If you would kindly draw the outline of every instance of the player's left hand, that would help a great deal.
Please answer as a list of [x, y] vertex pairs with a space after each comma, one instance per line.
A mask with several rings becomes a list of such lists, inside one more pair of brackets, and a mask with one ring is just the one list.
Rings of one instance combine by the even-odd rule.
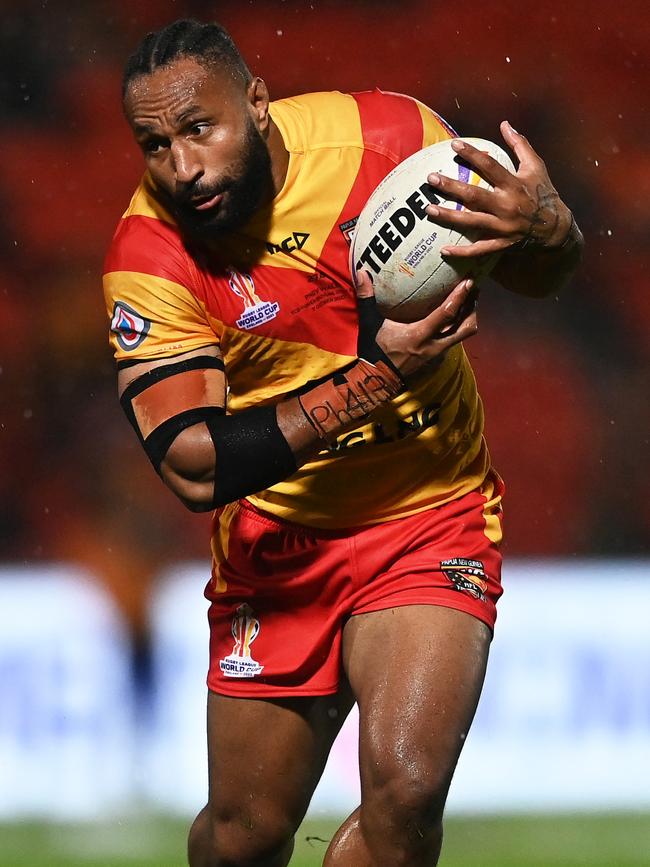
[[465, 209], [459, 210], [431, 205], [426, 209], [434, 222], [464, 232], [468, 230], [480, 231], [481, 239], [469, 244], [442, 248], [443, 256], [464, 258], [504, 251], [512, 247], [549, 250], [562, 247], [572, 229], [572, 213], [564, 203], [549, 178], [545, 164], [524, 136], [515, 131], [506, 120], [500, 126], [502, 136], [519, 161], [519, 167], [514, 175], [491, 157], [468, 143], [456, 139], [452, 144], [453, 149], [493, 186], [493, 190], [487, 190], [435, 173], [428, 175], [429, 184], [440, 191], [442, 196], [461, 203]]

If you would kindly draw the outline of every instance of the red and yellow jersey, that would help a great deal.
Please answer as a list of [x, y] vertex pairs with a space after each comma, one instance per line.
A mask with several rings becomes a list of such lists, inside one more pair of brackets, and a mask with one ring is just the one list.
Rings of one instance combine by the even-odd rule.
[[[453, 134], [441, 119], [416, 99], [377, 91], [354, 94], [316, 93], [274, 102], [270, 109], [290, 156], [286, 181], [272, 203], [257, 212], [245, 228], [220, 240], [214, 248], [193, 249], [182, 237], [172, 218], [157, 201], [155, 190], [146, 174], [118, 227], [106, 260], [104, 283], [113, 346], [118, 363], [165, 358], [208, 345], [220, 346], [228, 383], [227, 411], [234, 414], [250, 406], [277, 402], [309, 382], [328, 375], [355, 358], [358, 330], [355, 297], [348, 268], [349, 240], [355, 221], [371, 192], [392, 168], [415, 151]], [[386, 521], [452, 500], [482, 485], [490, 463], [483, 436], [483, 414], [473, 375], [462, 346], [455, 346], [436, 369], [413, 378], [407, 391], [373, 414], [364, 425], [341, 436], [288, 479], [249, 498], [256, 506], [277, 516], [306, 525], [335, 528]]]

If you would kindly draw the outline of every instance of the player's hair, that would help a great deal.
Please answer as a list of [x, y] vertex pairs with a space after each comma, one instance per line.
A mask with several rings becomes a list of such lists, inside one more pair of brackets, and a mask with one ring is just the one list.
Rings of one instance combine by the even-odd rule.
[[124, 72], [122, 84], [122, 96], [125, 97], [130, 82], [138, 76], [151, 74], [157, 69], [170, 64], [180, 58], [191, 57], [204, 66], [216, 65], [226, 68], [246, 86], [253, 78], [233, 40], [226, 30], [216, 22], [205, 24], [193, 19], [179, 19], [159, 30], [148, 33], [128, 60]]

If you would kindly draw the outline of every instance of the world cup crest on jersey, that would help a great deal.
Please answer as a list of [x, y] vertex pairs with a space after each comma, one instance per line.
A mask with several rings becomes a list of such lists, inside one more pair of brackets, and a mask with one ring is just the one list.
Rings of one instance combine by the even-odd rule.
[[260, 629], [260, 624], [249, 604], [245, 603], [237, 608], [232, 621], [231, 629], [234, 640], [234, 645], [230, 654], [221, 660], [219, 664], [222, 672], [226, 677], [245, 678], [251, 678], [261, 673], [264, 667], [251, 657], [251, 645], [259, 633]]
[[244, 311], [236, 322], [237, 326], [242, 329], [249, 330], [270, 321], [277, 316], [280, 306], [278, 302], [262, 301], [256, 293], [253, 278], [248, 274], [229, 269], [229, 285], [231, 289], [244, 303]]
[[484, 565], [481, 561], [466, 558], [456, 557], [441, 561], [440, 567], [445, 576], [450, 580], [456, 590], [467, 593], [476, 599], [482, 601], [486, 600], [487, 583]]
[[115, 334], [119, 346], [126, 351], [130, 351], [136, 348], [143, 342], [149, 331], [151, 322], [139, 314], [132, 308], [123, 302], [117, 300], [114, 305], [110, 329]]

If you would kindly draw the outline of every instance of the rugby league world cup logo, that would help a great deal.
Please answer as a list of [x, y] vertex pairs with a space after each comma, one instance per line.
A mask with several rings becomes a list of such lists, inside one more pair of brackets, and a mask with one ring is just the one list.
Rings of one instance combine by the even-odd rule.
[[261, 673], [264, 667], [252, 658], [250, 647], [260, 631], [260, 624], [249, 604], [244, 603], [237, 608], [232, 621], [231, 629], [234, 640], [234, 645], [231, 653], [220, 661], [220, 668], [225, 677], [251, 678]]
[[228, 269], [228, 282], [231, 289], [244, 303], [244, 310], [236, 323], [239, 328], [248, 330], [265, 323], [274, 318], [278, 313], [280, 304], [276, 302], [262, 301], [256, 293], [254, 281], [251, 275]]

